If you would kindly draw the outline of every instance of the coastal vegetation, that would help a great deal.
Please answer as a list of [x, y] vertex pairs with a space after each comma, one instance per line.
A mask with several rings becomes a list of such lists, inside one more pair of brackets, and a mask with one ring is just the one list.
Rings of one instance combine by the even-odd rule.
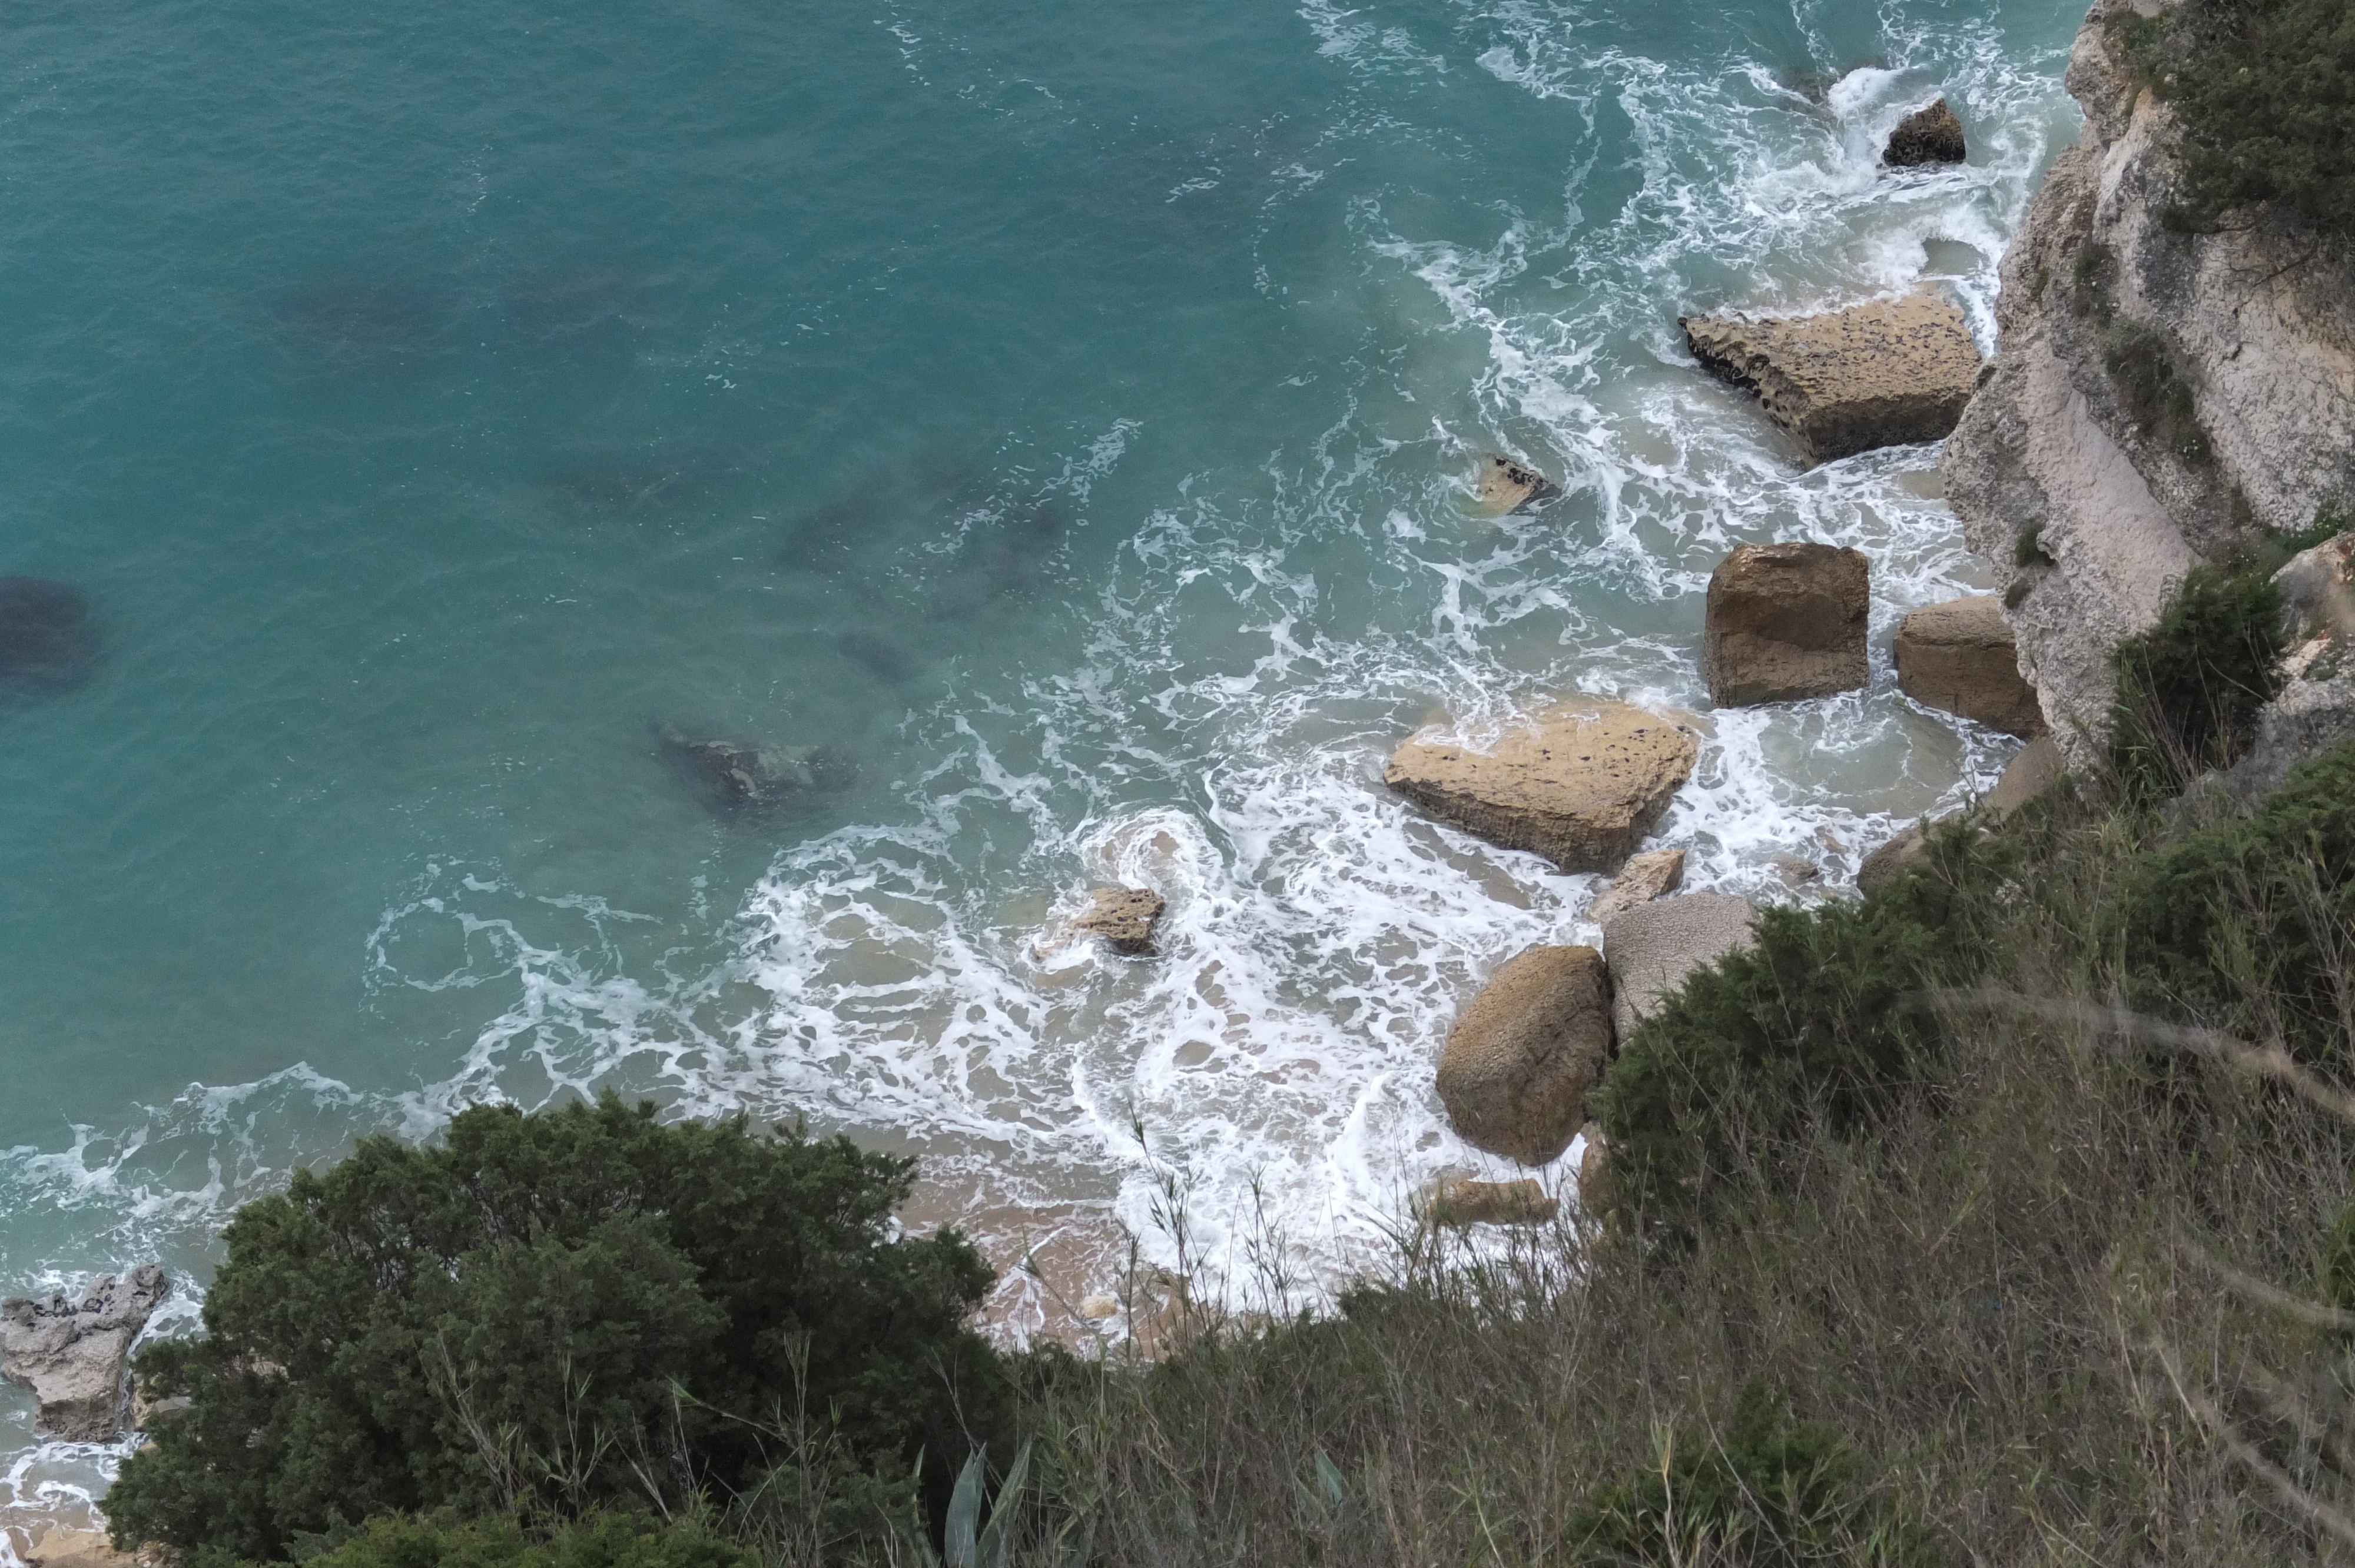
[[[1700, 971], [1624, 1044], [1599, 1102], [1613, 1153], [1582, 1215], [1481, 1250], [1425, 1229], [1328, 1314], [1233, 1313], [1177, 1289], [1157, 1357], [989, 1351], [956, 1326], [986, 1275], [960, 1238], [891, 1239], [906, 1164], [740, 1124], [661, 1123], [612, 1101], [543, 1113], [469, 1110], [428, 1150], [380, 1141], [237, 1217], [203, 1338], [149, 1350], [139, 1376], [195, 1404], [127, 1465], [109, 1507], [118, 1541], [168, 1540], [195, 1562], [306, 1562], [345, 1568], [793, 1568], [819, 1563], [1940, 1563], [2085, 1561], [2277, 1562], [2321, 1554], [2350, 1492], [2342, 1360], [2355, 1287], [2355, 1126], [2338, 1084], [2355, 1013], [2355, 745], [2309, 760], [2255, 812], [2109, 786], [1933, 833], [1923, 866], [1863, 900], [1768, 913], [1755, 948]], [[2155, 669], [2199, 666], [2197, 584], [2144, 650]]]

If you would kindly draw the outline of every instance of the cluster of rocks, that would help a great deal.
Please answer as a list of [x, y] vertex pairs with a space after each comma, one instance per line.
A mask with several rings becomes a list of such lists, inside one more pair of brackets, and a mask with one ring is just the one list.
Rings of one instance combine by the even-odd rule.
[[43, 1300], [15, 1298], [0, 1303], [0, 1375], [29, 1390], [37, 1401], [37, 1423], [52, 1435], [70, 1441], [103, 1443], [119, 1436], [129, 1403], [126, 1366], [130, 1346], [171, 1287], [161, 1266], [148, 1263], [122, 1277], [108, 1275], [94, 1279], [78, 1302], [60, 1293]]

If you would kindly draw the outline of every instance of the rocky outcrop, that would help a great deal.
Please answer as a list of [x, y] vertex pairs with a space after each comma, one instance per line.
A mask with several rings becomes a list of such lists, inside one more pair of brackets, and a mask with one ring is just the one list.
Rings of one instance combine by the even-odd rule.
[[27, 1568], [161, 1568], [171, 1557], [167, 1550], [151, 1542], [134, 1554], [116, 1552], [103, 1529], [70, 1529], [51, 1525], [37, 1531], [23, 1558]]
[[0, 1303], [0, 1375], [30, 1390], [38, 1401], [38, 1423], [48, 1431], [70, 1441], [108, 1442], [119, 1435], [125, 1399], [125, 1372], [128, 1349], [155, 1307], [170, 1291], [161, 1266], [147, 1264], [123, 1278], [109, 1274], [94, 1279], [79, 1304], [59, 1294], [42, 1301], [17, 1298]]
[[1643, 905], [1615, 916], [1604, 929], [1604, 951], [1613, 993], [1614, 1024], [1619, 1039], [1626, 1038], [1663, 995], [1679, 988], [1692, 970], [1752, 944], [1756, 910], [1747, 900], [1731, 895], [1700, 893], [1680, 895]]
[[101, 660], [101, 641], [98, 625], [81, 594], [68, 584], [33, 577], [0, 576], [0, 701], [58, 695], [80, 684], [94, 673]]
[[1507, 848], [1531, 850], [1572, 873], [1614, 871], [1657, 820], [1689, 774], [1699, 749], [1693, 736], [1667, 718], [1621, 704], [1584, 698], [1518, 720], [1478, 746], [1437, 727], [1420, 732], [1397, 749], [1384, 769], [1385, 783], [1433, 816]]
[[[2009, 813], [2066, 784], [2068, 773], [2067, 757], [2050, 733], [2030, 741], [2009, 763], [1993, 789], [1977, 806], [1984, 825], [1992, 825]], [[1956, 819], [1959, 814], [1916, 821], [1867, 854], [1857, 874], [1859, 890], [1870, 895], [1908, 873], [1927, 866], [1926, 837], [1932, 829]]]
[[1814, 542], [1739, 546], [1715, 567], [1708, 589], [1705, 620], [1705, 659], [1711, 701], [1721, 707], [1818, 697], [1864, 686], [1870, 675], [1866, 643], [1869, 610], [1869, 564], [1860, 551]]
[[1964, 128], [1944, 97], [1926, 107], [1909, 114], [1897, 124], [1885, 145], [1882, 161], [1889, 167], [1961, 163], [1967, 157]]
[[2114, 686], [2107, 655], [2119, 640], [2148, 627], [2185, 571], [2254, 529], [2295, 530], [2355, 498], [2355, 260], [2264, 213], [2247, 213], [2207, 234], [2169, 228], [2164, 217], [2176, 185], [2172, 111], [2137, 85], [2121, 52], [2126, 0], [2102, 0], [2076, 39], [2066, 80], [2086, 112], [2082, 143], [2057, 159], [2003, 263], [1997, 358], [1941, 457], [1948, 493], [1972, 549], [2018, 573], [2005, 601], [2046, 720], [2076, 766], [2094, 762], [2107, 731]]
[[1476, 488], [1482, 511], [1493, 515], [1532, 513], [1561, 494], [1559, 488], [1534, 470], [1499, 454], [1487, 454], [1481, 461]]
[[1928, 294], [1912, 294], [1820, 315], [1758, 320], [1734, 315], [1684, 318], [1680, 323], [1693, 354], [1712, 374], [1757, 392], [1763, 410], [1790, 433], [1810, 461], [1824, 461], [1882, 446], [1937, 440], [1955, 427], [1980, 368], [1980, 355], [1958, 308]]
[[1457, 1134], [1475, 1146], [1533, 1166], [1550, 1160], [1566, 1149], [1585, 1117], [1584, 1101], [1613, 1045], [1608, 987], [1602, 955], [1584, 946], [1539, 946], [1525, 950], [1505, 964], [1465, 1008], [1448, 1037], [1437, 1067], [1437, 1093]]
[[1903, 618], [1893, 642], [1900, 688], [1915, 702], [2025, 737], [2042, 733], [2046, 726], [2033, 689], [2019, 673], [2015, 637], [1996, 597], [1974, 596], [1913, 609]]
[[1551, 1222], [1559, 1213], [1559, 1201], [1546, 1194], [1538, 1181], [1527, 1179], [1498, 1182], [1456, 1178], [1442, 1181], [1432, 1193], [1426, 1211], [1427, 1219], [1440, 1226], [1461, 1227], [1475, 1224], [1540, 1224]]
[[2231, 795], [2247, 804], [2279, 786], [2298, 762], [2355, 735], [2355, 668], [2347, 656], [2355, 644], [2355, 531], [2336, 536], [2296, 556], [2275, 574], [2274, 582], [2283, 598], [2288, 651], [2283, 661], [2284, 686], [2258, 713], [2253, 743], [2223, 779]]
[[1670, 848], [1642, 853], [1630, 856], [1608, 887], [1589, 906], [1585, 918], [1599, 925], [1615, 914], [1673, 892], [1681, 885], [1687, 856], [1685, 849]]
[[1115, 951], [1133, 956], [1142, 956], [1153, 953], [1155, 929], [1166, 906], [1163, 897], [1147, 888], [1112, 887], [1097, 890], [1089, 908], [1073, 922], [1074, 932], [1099, 937]]

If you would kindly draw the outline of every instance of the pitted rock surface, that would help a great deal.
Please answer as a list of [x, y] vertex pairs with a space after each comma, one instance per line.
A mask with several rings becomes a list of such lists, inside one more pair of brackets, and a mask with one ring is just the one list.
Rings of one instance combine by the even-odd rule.
[[1558, 705], [1519, 721], [1476, 746], [1437, 726], [1419, 733], [1398, 748], [1385, 767], [1384, 782], [1432, 815], [1506, 848], [1533, 850], [1571, 873], [1615, 871], [1653, 826], [1689, 774], [1699, 750], [1694, 737], [1668, 718], [1622, 704], [1587, 698]]
[[1982, 361], [1959, 309], [1928, 294], [1912, 294], [1819, 315], [1789, 318], [1692, 317], [1680, 321], [1692, 352], [1711, 373], [1758, 393], [1762, 408], [1793, 436], [1810, 461], [1824, 461], [1882, 446], [1938, 440], [1952, 431], [1972, 393]]
[[1944, 97], [1930, 105], [1905, 117], [1894, 129], [1883, 150], [1883, 163], [1891, 168], [1965, 162], [1966, 152], [1964, 128]]
[[1532, 468], [1498, 454], [1488, 454], [1482, 461], [1476, 483], [1481, 510], [1492, 515], [1532, 513], [1561, 494], [1559, 488]]
[[1098, 890], [1089, 909], [1073, 923], [1075, 931], [1098, 936], [1117, 951], [1135, 956], [1153, 953], [1155, 929], [1166, 906], [1163, 897], [1147, 888], [1113, 887]]
[[124, 1402], [126, 1357], [131, 1344], [155, 1307], [169, 1293], [169, 1283], [160, 1265], [147, 1264], [123, 1278], [111, 1275], [95, 1278], [78, 1305], [60, 1293], [42, 1301], [18, 1298], [0, 1303], [0, 1374], [30, 1390], [38, 1401], [38, 1425], [55, 1435], [71, 1441], [107, 1442], [119, 1436]]
[[1644, 852], [1631, 856], [1607, 888], [1596, 898], [1586, 912], [1586, 920], [1599, 925], [1616, 913], [1672, 893], [1681, 885], [1688, 853], [1680, 847]]
[[1504, 965], [1466, 1007], [1447, 1038], [1436, 1072], [1438, 1094], [1458, 1135], [1476, 1147], [1534, 1166], [1561, 1154], [1585, 1119], [1585, 1099], [1614, 1044], [1609, 994], [1603, 956], [1585, 946], [1540, 946], [1526, 949]]
[[1738, 546], [1712, 573], [1707, 597], [1705, 659], [1712, 702], [1722, 707], [1817, 697], [1864, 686], [1868, 679], [1869, 563], [1859, 551], [1811, 542]]

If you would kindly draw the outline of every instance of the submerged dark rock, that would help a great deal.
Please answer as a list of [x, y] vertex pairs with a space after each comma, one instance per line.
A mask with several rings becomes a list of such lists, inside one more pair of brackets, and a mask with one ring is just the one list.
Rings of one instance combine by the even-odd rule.
[[541, 482], [563, 500], [585, 509], [612, 512], [635, 511], [691, 502], [747, 466], [736, 454], [697, 450], [671, 450], [627, 458], [595, 458], [545, 472]]
[[80, 685], [96, 670], [103, 648], [100, 629], [81, 594], [68, 584], [37, 577], [0, 577], [0, 699], [56, 695]]
[[914, 662], [896, 643], [876, 632], [865, 630], [855, 630], [842, 633], [836, 641], [836, 646], [842, 654], [886, 683], [897, 685], [911, 680], [916, 673]]
[[857, 762], [837, 748], [825, 746], [796, 747], [768, 746], [738, 737], [690, 732], [666, 723], [656, 725], [656, 736], [665, 752], [690, 776], [716, 809], [731, 815], [769, 815], [846, 788], [857, 779]]
[[438, 291], [404, 281], [362, 276], [316, 278], [280, 297], [276, 313], [281, 328], [294, 344], [331, 363], [356, 365], [400, 359], [445, 345], [456, 320], [450, 302]]

